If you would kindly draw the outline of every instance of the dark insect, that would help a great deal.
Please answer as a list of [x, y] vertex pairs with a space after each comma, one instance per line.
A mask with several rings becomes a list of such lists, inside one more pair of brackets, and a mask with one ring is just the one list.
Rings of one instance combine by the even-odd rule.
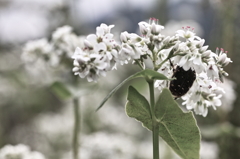
[[190, 69], [186, 71], [181, 67], [177, 66], [177, 67], [174, 71], [172, 78], [177, 78], [170, 82], [169, 89], [171, 91], [172, 95], [174, 95], [176, 99], [186, 94], [192, 86], [194, 81], [195, 81], [196, 77], [195, 71], [190, 68]]

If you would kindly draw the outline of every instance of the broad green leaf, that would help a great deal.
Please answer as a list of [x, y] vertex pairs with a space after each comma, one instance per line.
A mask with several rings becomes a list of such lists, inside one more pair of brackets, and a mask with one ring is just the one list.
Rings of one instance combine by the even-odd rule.
[[[159, 124], [159, 134], [166, 143], [180, 156], [184, 159], [199, 159], [200, 141], [200, 133], [195, 120], [193, 116], [192, 112], [184, 113], [175, 101], [172, 96], [168, 89], [163, 89], [163, 90], [156, 104], [155, 110], [155, 114]], [[128, 101], [126, 105], [126, 112], [129, 117], [132, 117], [141, 122], [142, 122], [143, 126], [152, 131], [152, 121], [149, 108], [150, 108], [149, 104], [145, 97], [140, 94], [137, 90], [130, 86], [128, 92], [128, 98], [127, 96]]]
[[122, 86], [127, 82], [132, 79], [142, 77], [146, 79], [150, 79], [165, 80], [171, 80], [169, 79], [164, 75], [155, 71], [148, 69], [144, 69], [146, 70], [143, 70], [132, 75], [127, 78], [114, 88], [103, 100], [96, 110], [97, 111], [101, 108], [110, 97]]
[[184, 159], [199, 159], [200, 141], [200, 132], [195, 119], [192, 113], [193, 112], [190, 112], [184, 113], [173, 98], [170, 91], [167, 89], [163, 89], [162, 93], [160, 95], [155, 107], [155, 113], [156, 117], [159, 121], [159, 134], [172, 149], [180, 156]]
[[53, 93], [55, 93], [58, 98], [62, 99], [66, 99], [71, 97], [72, 95], [71, 91], [62, 83], [60, 82], [54, 82], [50, 87]]
[[145, 97], [140, 94], [136, 89], [131, 86], [130, 86], [128, 90], [128, 95], [127, 99], [128, 101], [125, 108], [126, 110], [126, 114], [130, 117], [132, 117], [143, 123], [143, 126], [148, 128], [151, 127], [152, 123], [150, 112], [149, 108], [150, 108], [148, 101], [145, 98]]

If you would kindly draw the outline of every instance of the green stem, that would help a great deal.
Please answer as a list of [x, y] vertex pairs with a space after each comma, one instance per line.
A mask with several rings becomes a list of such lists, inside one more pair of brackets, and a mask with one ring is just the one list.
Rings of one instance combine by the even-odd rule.
[[159, 159], [159, 125], [158, 125], [154, 110], [155, 110], [154, 88], [154, 81], [152, 80], [148, 80], [150, 95], [150, 107], [152, 119], [152, 133], [153, 137], [152, 135], [153, 143], [153, 159]]
[[152, 123], [153, 125], [153, 132], [152, 130], [153, 134], [153, 138], [152, 136], [153, 142], [153, 159], [159, 159], [159, 126], [157, 122], [156, 121]]
[[135, 61], [137, 64], [141, 69], [142, 70], [146, 69], [140, 64], [139, 60], [135, 60]]
[[162, 65], [167, 61], [169, 60], [167, 59], [171, 59], [167, 57], [167, 58], [162, 61], [159, 65], [154, 68], [154, 70], [159, 70], [157, 69], [161, 68]]
[[73, 137], [72, 145], [73, 149], [73, 159], [79, 159], [79, 141], [80, 125], [80, 115], [79, 104], [79, 100], [78, 98], [74, 98], [73, 100], [74, 108], [74, 122]]

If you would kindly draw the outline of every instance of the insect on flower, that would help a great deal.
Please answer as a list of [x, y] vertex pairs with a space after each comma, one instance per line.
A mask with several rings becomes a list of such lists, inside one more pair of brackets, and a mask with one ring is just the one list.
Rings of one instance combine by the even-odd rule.
[[174, 71], [172, 78], [176, 78], [170, 82], [169, 89], [171, 91], [172, 95], [174, 95], [176, 99], [186, 94], [192, 86], [194, 81], [195, 81], [196, 77], [195, 71], [190, 68], [189, 70], [185, 71], [182, 67], [178, 66], [177, 67]]

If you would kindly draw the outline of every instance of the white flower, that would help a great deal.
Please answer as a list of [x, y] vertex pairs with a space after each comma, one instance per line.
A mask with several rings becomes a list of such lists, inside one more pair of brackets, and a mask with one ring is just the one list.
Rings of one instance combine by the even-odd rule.
[[208, 66], [207, 67], [207, 73], [208, 77], [210, 77], [212, 79], [218, 78], [218, 74], [219, 72], [218, 68], [215, 63], [214, 61], [210, 61]]
[[[220, 99], [222, 96], [222, 95], [224, 92], [221, 88], [216, 85], [217, 84], [210, 79], [209, 79], [206, 73], [202, 73], [200, 74], [196, 74], [196, 79], [193, 85], [187, 94], [182, 97], [183, 101], [184, 99], [183, 105], [186, 105], [186, 108], [190, 110], [192, 109], [194, 110], [196, 114], [203, 115], [204, 117], [207, 115], [208, 111], [208, 107], [212, 107], [215, 109], [222, 104]], [[214, 93], [217, 92], [218, 92], [218, 94]]]
[[[162, 67], [158, 70], [158, 72], [165, 75], [166, 77], [171, 78], [171, 77], [173, 73], [173, 69], [172, 71], [171, 67], [169, 63], [164, 63]], [[167, 85], [169, 81], [163, 80], [158, 80], [154, 83], [154, 87], [157, 87], [160, 91], [167, 86]]]
[[139, 25], [140, 33], [144, 36], [145, 36], [150, 33], [150, 27], [149, 23], [145, 22], [139, 22], [138, 25]]
[[63, 26], [56, 29], [57, 30], [53, 32], [52, 37], [54, 41], [56, 41], [60, 39], [64, 38], [64, 36], [71, 34], [72, 30], [72, 27], [65, 25], [67, 26]]
[[[113, 38], [114, 36], [110, 32], [114, 25], [107, 26], [106, 24], [101, 24], [96, 30], [96, 34], [89, 34], [83, 43], [83, 46], [77, 48], [72, 58], [74, 59], [74, 66], [73, 71], [75, 75], [78, 75], [82, 78], [86, 78], [90, 81], [96, 81], [100, 75], [103, 76], [112, 69], [116, 68], [116, 64], [120, 63], [121, 65], [126, 64], [131, 60], [139, 65], [141, 69], [145, 69], [145, 60], [152, 61], [152, 68], [163, 74], [169, 78], [173, 76], [176, 68], [184, 68], [180, 71], [188, 71], [190, 68], [193, 82], [190, 87], [183, 90], [186, 90], [184, 97], [182, 95], [183, 103], [187, 109], [194, 110], [196, 114], [206, 116], [208, 112], [208, 108], [212, 106], [214, 110], [222, 104], [221, 100], [224, 90], [215, 83], [222, 81], [223, 76], [229, 75], [222, 68], [231, 62], [232, 62], [222, 48], [221, 51], [217, 50], [216, 54], [209, 50], [208, 51], [208, 46], [204, 46], [205, 40], [195, 35], [193, 28], [187, 26], [181, 30], [178, 30], [174, 36], [166, 36], [161, 34], [162, 30], [164, 27], [158, 24], [158, 20], [154, 18], [151, 18], [149, 23], [143, 22], [138, 23], [140, 32], [142, 36], [133, 33], [123, 32], [120, 34], [121, 45], [118, 45]], [[161, 90], [166, 87], [169, 87], [169, 81], [157, 80], [155, 86]]]
[[49, 55], [52, 50], [52, 46], [48, 43], [47, 39], [43, 38], [44, 39], [33, 40], [26, 43], [23, 49], [23, 52], [21, 56], [22, 60], [28, 62], [33, 62], [37, 60], [38, 58], [42, 57], [46, 56], [45, 57], [49, 56]]
[[77, 48], [72, 58], [74, 59], [74, 66], [73, 71], [75, 75], [79, 75], [82, 78], [88, 77], [87, 78], [89, 82], [94, 81], [95, 81], [98, 79], [98, 75], [105, 75], [105, 70], [107, 67], [108, 66], [99, 54], [89, 54], [81, 49], [79, 48]]
[[226, 66], [231, 62], [232, 62], [230, 58], [228, 58], [226, 53], [228, 52], [224, 52], [224, 51], [222, 48], [217, 58], [217, 64], [221, 66], [221, 67], [225, 67]]
[[53, 32], [52, 36], [52, 40], [51, 42], [54, 48], [54, 54], [55, 52], [58, 56], [66, 58], [71, 58], [71, 57], [73, 53], [77, 46], [78, 47], [83, 47], [83, 42], [81, 42], [82, 38], [83, 37], [79, 37], [71, 31], [73, 30], [72, 27], [68, 26], [64, 26], [62, 27], [57, 28], [57, 30]]
[[184, 30], [179, 30], [175, 33], [178, 33], [176, 35], [185, 39], [192, 40], [195, 38], [195, 33], [193, 32], [193, 28], [191, 28], [188, 26], [185, 28], [183, 27]]
[[201, 141], [201, 144], [200, 155], [202, 159], [218, 159], [219, 152], [219, 148], [217, 143], [213, 142]]
[[145, 22], [140, 22], [138, 23], [140, 31], [140, 33], [144, 36], [148, 37], [152, 35], [152, 34], [156, 35], [160, 34], [161, 30], [164, 29], [164, 26], [162, 26], [158, 24], [158, 20], [154, 18], [150, 18], [150, 22], [149, 23]]
[[109, 33], [110, 33], [111, 29], [115, 26], [113, 25], [109, 25], [109, 26], [103, 23], [98, 27], [97, 27], [96, 31], [97, 29], [96, 35], [99, 36], [103, 36]]
[[135, 60], [140, 59], [141, 55], [144, 55], [146, 53], [145, 50], [147, 46], [145, 44], [142, 38], [136, 34], [131, 33], [130, 35], [128, 32], [124, 32], [122, 33], [121, 34], [121, 39], [123, 43], [122, 44], [121, 49], [119, 53], [118, 62], [119, 60], [120, 64], [128, 63], [129, 60], [133, 59]]
[[19, 144], [14, 146], [12, 145], [6, 145], [1, 149], [0, 150], [0, 159], [45, 159], [44, 155], [40, 153], [35, 151], [31, 152], [29, 147], [25, 145], [21, 144]]
[[86, 77], [89, 82], [93, 81], [97, 81], [100, 75], [105, 76], [107, 71], [109, 71], [113, 69], [116, 69], [116, 64], [118, 61], [118, 59], [120, 47], [115, 41], [113, 38], [113, 34], [110, 33], [110, 31], [113, 26], [113, 25], [108, 26], [105, 24], [101, 24], [97, 29], [96, 34], [91, 34], [87, 36], [84, 40], [83, 45], [82, 47], [77, 47], [73, 56], [74, 62], [73, 61], [74, 66], [73, 71], [75, 75], [79, 75], [82, 79]]

